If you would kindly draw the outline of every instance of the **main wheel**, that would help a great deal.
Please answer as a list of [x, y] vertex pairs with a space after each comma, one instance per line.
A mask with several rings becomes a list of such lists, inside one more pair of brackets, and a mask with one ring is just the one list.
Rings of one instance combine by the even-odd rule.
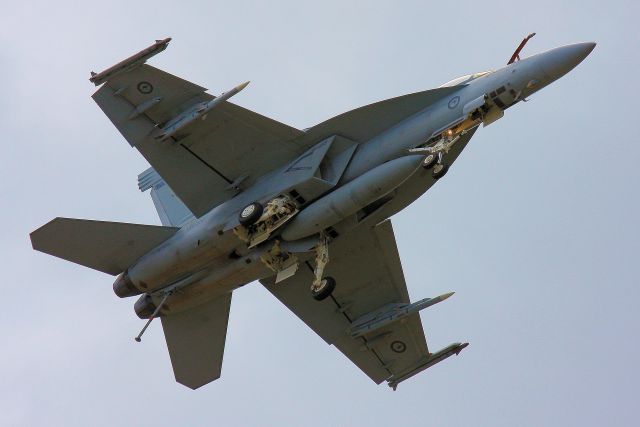
[[427, 170], [428, 170], [434, 167], [438, 160], [438, 155], [433, 153], [431, 153], [426, 156], [422, 162], [422, 167]]
[[240, 212], [239, 216], [239, 220], [240, 224], [244, 226], [248, 226], [254, 224], [262, 215], [264, 209], [262, 205], [257, 202], [253, 202], [247, 206]]
[[436, 167], [434, 170], [433, 175], [432, 173], [433, 178], [437, 180], [443, 177], [447, 172], [450, 166], [446, 165], [440, 165], [439, 164], [440, 168]]
[[330, 277], [326, 277], [321, 280], [321, 284], [320, 288], [312, 290], [312, 294], [313, 298], [319, 301], [323, 300], [330, 296], [335, 288], [336, 287], [336, 283], [334, 279]]

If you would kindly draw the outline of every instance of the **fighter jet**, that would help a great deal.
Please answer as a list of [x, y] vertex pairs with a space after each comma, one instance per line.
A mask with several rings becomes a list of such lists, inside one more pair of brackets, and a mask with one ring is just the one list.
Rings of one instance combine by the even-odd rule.
[[437, 88], [384, 100], [342, 114], [307, 129], [299, 130], [229, 102], [231, 97], [246, 87], [246, 82], [216, 97], [202, 87], [146, 64], [148, 59], [167, 48], [171, 39], [164, 39], [100, 73], [92, 73], [90, 81], [99, 87], [92, 97], [130, 145], [152, 165], [137, 177], [140, 191], [149, 191], [163, 226], [57, 218], [31, 233], [32, 248], [117, 277], [112, 288], [120, 298], [139, 297], [134, 305], [136, 315], [147, 320], [136, 342], [154, 318], [160, 317], [176, 380], [194, 390], [220, 377], [232, 292], [256, 280], [329, 344], [335, 346], [375, 383], [387, 382], [394, 390], [398, 384], [464, 349], [469, 344], [457, 342], [435, 352], [429, 351], [418, 312], [450, 297], [451, 293], [410, 303], [390, 217], [408, 206], [444, 176], [481, 125], [488, 126], [503, 117], [505, 111], [569, 72], [594, 49], [595, 43], [571, 44], [521, 59], [520, 52], [533, 33], [522, 41], [505, 67], [459, 77]]

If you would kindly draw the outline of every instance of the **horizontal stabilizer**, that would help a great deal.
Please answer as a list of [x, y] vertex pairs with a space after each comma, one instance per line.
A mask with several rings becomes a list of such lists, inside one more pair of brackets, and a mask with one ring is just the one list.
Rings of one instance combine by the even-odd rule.
[[176, 381], [192, 389], [196, 389], [220, 377], [232, 294], [229, 293], [199, 306], [176, 314], [162, 316], [161, 319], [164, 332]]
[[30, 234], [32, 245], [34, 249], [84, 266], [113, 275], [117, 275], [125, 270], [146, 253], [175, 234], [180, 229], [169, 227], [65, 218], [56, 218]]

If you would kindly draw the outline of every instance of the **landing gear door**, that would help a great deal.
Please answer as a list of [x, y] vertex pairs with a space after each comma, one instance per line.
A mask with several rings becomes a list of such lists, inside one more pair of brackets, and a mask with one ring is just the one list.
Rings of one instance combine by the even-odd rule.
[[490, 125], [504, 116], [504, 110], [510, 106], [514, 101], [513, 97], [509, 97], [509, 96], [504, 85], [486, 95], [488, 101], [483, 109], [483, 126], [485, 127]]
[[465, 117], [484, 106], [486, 104], [488, 97], [487, 95], [483, 95], [465, 104], [463, 108], [463, 116], [466, 116]]
[[488, 112], [483, 115], [483, 127], [486, 127], [498, 120], [504, 116], [504, 110], [501, 109], [495, 106], [492, 106], [488, 111]]

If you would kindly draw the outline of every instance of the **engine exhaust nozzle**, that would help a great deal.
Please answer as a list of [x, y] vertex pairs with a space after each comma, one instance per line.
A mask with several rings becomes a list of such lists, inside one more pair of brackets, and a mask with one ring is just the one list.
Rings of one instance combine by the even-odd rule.
[[131, 280], [127, 272], [125, 272], [119, 275], [113, 285], [114, 292], [118, 297], [123, 298], [138, 295], [143, 292], [137, 289]]

